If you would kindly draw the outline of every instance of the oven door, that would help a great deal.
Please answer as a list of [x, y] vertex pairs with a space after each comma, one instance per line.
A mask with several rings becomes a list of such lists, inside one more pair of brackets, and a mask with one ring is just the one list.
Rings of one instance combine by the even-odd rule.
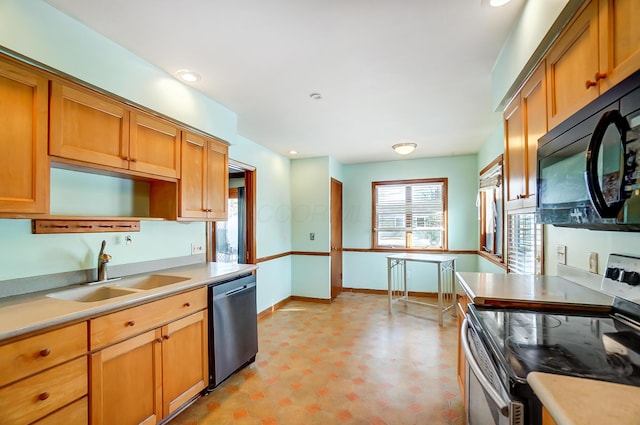
[[467, 425], [524, 425], [524, 407], [522, 403], [511, 398], [500, 381], [498, 373], [491, 357], [482, 343], [478, 334], [468, 325], [468, 318], [463, 321], [461, 332], [461, 343], [467, 361], [466, 372], [466, 388], [467, 404], [466, 409]]

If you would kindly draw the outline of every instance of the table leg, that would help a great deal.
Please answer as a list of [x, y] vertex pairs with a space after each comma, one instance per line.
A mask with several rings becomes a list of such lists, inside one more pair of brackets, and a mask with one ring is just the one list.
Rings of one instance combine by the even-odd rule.
[[391, 314], [392, 312], [392, 272], [391, 274], [392, 266], [392, 260], [388, 258], [387, 258], [388, 280], [388, 313]]
[[442, 263], [438, 263], [438, 322], [440, 326], [443, 326], [443, 301], [442, 282], [442, 278], [443, 272]]
[[456, 261], [454, 258], [452, 261], [451, 273], [452, 285], [452, 317], [457, 317], [457, 296], [456, 273]]

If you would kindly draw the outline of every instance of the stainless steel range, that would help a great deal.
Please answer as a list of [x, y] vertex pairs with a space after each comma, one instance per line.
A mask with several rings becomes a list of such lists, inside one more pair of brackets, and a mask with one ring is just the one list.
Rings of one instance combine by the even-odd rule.
[[534, 371], [566, 375], [612, 382], [640, 387], [640, 258], [611, 254], [600, 289], [616, 297], [610, 312], [597, 312], [590, 310], [565, 309], [557, 305], [530, 310], [474, 305], [469, 305], [469, 313], [462, 329], [463, 348], [468, 361], [467, 374], [467, 424], [472, 425], [503, 424], [541, 424], [541, 404], [527, 383], [527, 374]]

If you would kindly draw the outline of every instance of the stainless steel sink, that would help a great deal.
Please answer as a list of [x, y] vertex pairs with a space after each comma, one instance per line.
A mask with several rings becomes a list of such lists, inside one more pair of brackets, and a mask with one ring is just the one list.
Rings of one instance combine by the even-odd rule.
[[131, 294], [137, 292], [137, 291], [129, 289], [110, 286], [102, 286], [100, 287], [88, 286], [65, 290], [47, 294], [47, 297], [70, 301], [81, 302], [96, 302]]
[[150, 275], [148, 276], [128, 278], [124, 278], [115, 284], [117, 287], [144, 290], [153, 289], [187, 280], [188, 278], [176, 276], [164, 275]]

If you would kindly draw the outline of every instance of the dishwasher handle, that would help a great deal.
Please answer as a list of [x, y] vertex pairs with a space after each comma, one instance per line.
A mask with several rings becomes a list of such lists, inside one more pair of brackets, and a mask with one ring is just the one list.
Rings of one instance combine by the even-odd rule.
[[461, 327], [461, 343], [467, 362], [481, 385], [486, 392], [496, 404], [503, 416], [509, 417], [510, 401], [505, 401], [503, 398], [484, 375], [480, 367], [476, 361], [471, 351], [467, 335], [468, 327], [468, 319], [465, 318]]
[[226, 292], [222, 295], [227, 297], [238, 293], [243, 292], [249, 289], [250, 289], [255, 286], [256, 285], [252, 285], [251, 284], [251, 288], [249, 288], [249, 286], [250, 285], [246, 284], [243, 286]]

